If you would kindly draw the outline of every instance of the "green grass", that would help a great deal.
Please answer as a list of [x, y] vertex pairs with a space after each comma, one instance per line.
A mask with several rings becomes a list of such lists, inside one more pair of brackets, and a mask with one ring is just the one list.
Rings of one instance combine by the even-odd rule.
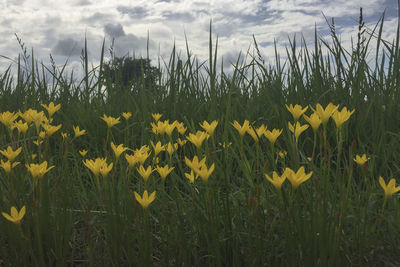
[[[0, 217], [0, 266], [179, 266], [395, 266], [399, 263], [400, 223], [399, 193], [384, 201], [384, 194], [377, 177], [400, 179], [398, 162], [400, 147], [400, 85], [399, 27], [395, 40], [382, 40], [383, 16], [371, 33], [360, 26], [359, 42], [346, 51], [332, 27], [331, 44], [317, 38], [315, 31], [314, 47], [300, 46], [293, 38], [284, 61], [277, 53], [275, 65], [265, 66], [259, 56], [247, 55], [248, 59], [242, 65], [239, 57], [230, 76], [217, 67], [217, 43], [213, 44], [210, 25], [209, 59], [201, 65], [187, 50], [187, 61], [181, 61], [174, 48], [165, 66], [158, 88], [147, 88], [143, 82], [128, 90], [119, 84], [112, 85], [110, 78], [99, 72], [103, 65], [90, 70], [86, 48], [82, 60], [85, 72], [82, 82], [74, 83], [73, 75], [64, 75], [65, 67], [48, 69], [53, 73], [49, 81], [40, 74], [46, 70], [31, 57], [31, 70], [24, 69], [26, 56], [18, 60], [17, 73], [12, 73], [11, 68], [0, 76], [0, 111], [24, 111], [30, 108], [42, 110], [41, 104], [60, 103], [62, 108], [54, 114], [54, 125], [62, 124], [62, 128], [38, 147], [31, 142], [37, 138], [35, 127], [30, 127], [25, 138], [4, 126], [0, 127], [0, 144], [3, 150], [8, 146], [24, 148], [16, 160], [22, 162], [8, 174], [0, 172], [0, 210], [8, 213], [11, 206], [21, 207], [26, 204], [27, 211], [19, 226]], [[170, 138], [151, 133], [152, 113], [163, 113], [162, 120], [183, 121], [188, 130], [182, 137], [174, 130], [171, 140], [175, 140], [200, 130], [199, 122], [217, 120], [218, 125], [214, 134], [198, 149], [188, 142], [171, 156], [162, 151], [159, 157], [160, 163], [176, 167], [163, 183], [156, 172], [145, 183], [134, 168], [131, 172], [123, 154], [117, 163], [109, 142], [129, 147], [126, 153], [159, 140], [165, 145]], [[302, 133], [296, 147], [287, 124], [293, 120], [284, 104], [317, 105], [325, 106], [331, 102], [356, 111], [343, 126], [341, 149], [338, 148], [336, 127], [332, 119], [328, 122], [325, 143], [321, 126], [316, 137], [316, 155], [311, 163], [306, 158], [312, 156], [314, 137], [311, 127]], [[286, 180], [281, 194], [265, 179], [264, 174], [281, 173], [285, 167], [296, 170], [301, 166], [314, 175], [294, 192]], [[247, 119], [256, 127], [262, 124], [284, 131], [273, 148], [264, 136], [257, 144], [247, 133], [242, 139], [231, 124], [235, 119], [240, 123]], [[216, 164], [207, 184], [200, 179], [191, 185], [183, 174], [191, 171], [184, 162], [185, 156], [192, 159], [194, 155], [207, 158], [207, 165]], [[107, 157], [114, 165], [108, 177], [97, 180], [85, 166], [78, 151], [84, 148], [89, 151], [85, 158]], [[38, 180], [32, 178], [24, 164], [40, 163], [45, 160], [55, 167]], [[132, 194], [146, 190], [156, 192], [156, 200], [144, 211]], [[133, 116], [108, 130], [104, 121], [99, 118], [104, 114], [117, 117], [128, 110]], [[355, 154], [365, 154], [371, 158], [362, 169], [353, 160]], [[73, 139], [73, 125], [78, 125], [87, 131], [86, 135]], [[367, 58], [372, 42], [376, 47], [376, 59], [372, 64]], [[282, 160], [276, 153], [285, 149], [289, 154]], [[155, 166], [152, 153], [145, 165]], [[219, 146], [220, 141], [233, 144], [225, 149]], [[63, 141], [60, 132], [67, 132], [71, 136]], [[30, 159], [34, 152], [38, 158]]]

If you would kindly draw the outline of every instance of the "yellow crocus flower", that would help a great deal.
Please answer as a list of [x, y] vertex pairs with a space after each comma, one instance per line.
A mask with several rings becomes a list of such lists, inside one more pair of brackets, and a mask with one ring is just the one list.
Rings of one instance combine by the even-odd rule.
[[170, 141], [166, 146], [166, 150], [169, 155], [172, 155], [174, 151], [176, 151], [178, 148], [178, 144], [176, 143], [172, 144]]
[[43, 104], [42, 105], [47, 111], [49, 115], [49, 117], [52, 117], [53, 114], [61, 108], [61, 104], [56, 105], [55, 106], [53, 102], [50, 102], [49, 105]]
[[0, 150], [0, 153], [4, 156], [10, 161], [12, 162], [21, 152], [22, 151], [22, 147], [20, 147], [15, 150], [10, 146], [9, 145], [6, 149], [2, 150]]
[[151, 166], [148, 166], [146, 170], [143, 165], [140, 165], [137, 169], [138, 172], [145, 182], [146, 182], [153, 171]]
[[106, 159], [104, 158], [96, 158], [95, 160], [87, 159], [84, 161], [83, 162], [83, 163], [87, 168], [91, 170], [93, 174], [97, 177], [100, 173], [100, 170], [103, 165], [106, 164]]
[[379, 178], [379, 182], [384, 191], [385, 197], [385, 201], [394, 194], [400, 191], [400, 186], [397, 186], [396, 188], [396, 181], [394, 178], [390, 179], [389, 183], [387, 185], [381, 175]]
[[366, 154], [364, 154], [360, 157], [359, 155], [355, 155], [357, 156], [353, 159], [355, 163], [356, 162], [359, 166], [363, 166], [370, 158], [370, 157], [367, 158]]
[[1, 161], [0, 166], [4, 169], [7, 174], [9, 174], [10, 173], [12, 168], [13, 168], [19, 164], [21, 163], [19, 162], [13, 162], [13, 163], [9, 160], [5, 162], [2, 159]]
[[110, 128], [119, 123], [120, 123], [120, 117], [116, 118], [110, 116], [106, 116], [104, 113], [102, 118], [101, 116], [101, 119], [105, 121], [108, 127], [109, 128]]
[[152, 113], [152, 115], [153, 119], [157, 122], [163, 115], [164, 114], [156, 113]]
[[288, 107], [287, 103], [285, 106], [286, 106], [287, 110], [291, 113], [293, 117], [295, 122], [305, 113], [308, 108], [309, 107], [305, 107], [303, 110], [302, 106], [301, 106], [297, 104], [294, 107], [291, 103]]
[[312, 110], [318, 114], [324, 126], [328, 123], [329, 119], [336, 110], [338, 109], [339, 105], [336, 105], [336, 106], [331, 103], [328, 104], [325, 109], [318, 103], [316, 106], [316, 110], [311, 107]]
[[20, 121], [14, 123], [14, 125], [17, 129], [19, 133], [27, 134], [26, 133], [29, 127], [28, 123], [22, 121], [22, 120], [18, 120]]
[[85, 157], [88, 151], [84, 149], [79, 151], [78, 151], [82, 157]]
[[197, 173], [196, 176], [194, 172], [192, 169], [190, 173], [191, 174], [187, 173], [184, 174], [187, 179], [188, 179], [190, 183], [194, 183], [195, 179], [199, 178], [198, 177]]
[[150, 143], [153, 148], [155, 155], [154, 154], [155, 158], [161, 151], [165, 151], [165, 145], [162, 145], [160, 141], [158, 141], [155, 145], [152, 140], [151, 142], [150, 140]]
[[297, 121], [295, 125], [293, 125], [289, 122], [288, 121], [288, 126], [290, 131], [295, 135], [296, 143], [298, 139], [298, 138], [301, 134], [303, 132], [310, 126], [308, 125], [302, 125], [298, 122]]
[[121, 144], [117, 146], [112, 142], [111, 143], [111, 147], [114, 153], [117, 160], [118, 160], [121, 154], [129, 148], [123, 146], [123, 144]]
[[30, 165], [26, 164], [26, 167], [31, 174], [32, 176], [32, 178], [43, 178], [44, 174], [45, 174], [53, 168], [56, 166], [50, 166], [48, 169], [47, 166], [48, 165], [47, 161], [45, 161], [40, 164], [36, 164], [32, 163]]
[[147, 209], [150, 204], [155, 200], [156, 192], [157, 191], [155, 191], [149, 195], [147, 190], [145, 190], [142, 197], [136, 192], [134, 192], [135, 198], [139, 203], [142, 207], [143, 209]]
[[253, 139], [255, 142], [259, 142], [259, 137], [260, 139], [262, 135], [264, 135], [267, 129], [267, 127], [263, 124], [254, 130], [253, 126], [249, 125], [247, 132]]
[[19, 113], [12, 112], [6, 111], [7, 112], [0, 113], [0, 122], [4, 124], [6, 127], [11, 129], [11, 127], [16, 119], [18, 118], [19, 114]]
[[273, 129], [272, 131], [266, 130], [264, 134], [271, 144], [274, 144], [279, 136], [280, 136], [283, 130]]
[[183, 122], [178, 123], [180, 122], [178, 122], [176, 125], [177, 130], [180, 135], [184, 135], [187, 129], [187, 127], [185, 127]]
[[174, 168], [175, 167], [171, 167], [171, 168], [167, 165], [166, 165], [163, 167], [158, 166], [157, 165], [156, 170], [159, 174], [161, 176], [162, 180], [165, 180], [167, 176], [171, 173]]
[[134, 166], [138, 161], [137, 157], [135, 155], [125, 154], [125, 157], [128, 163], [129, 167], [129, 169], [132, 169]]
[[303, 115], [304, 119], [309, 123], [315, 133], [317, 131], [319, 127], [322, 122], [322, 121], [319, 116], [318, 113], [314, 112], [314, 113], [310, 115], [310, 117], [306, 116], [308, 115]]
[[218, 121], [214, 120], [213, 120], [210, 125], [207, 121], [203, 121], [202, 125], [200, 122], [199, 125], [211, 136], [212, 136], [218, 124]]
[[43, 124], [42, 127], [43, 127], [45, 131], [47, 136], [50, 137], [52, 135], [61, 128], [62, 125], [61, 124], [56, 126], [47, 124]]
[[337, 109], [332, 115], [332, 117], [335, 122], [337, 128], [340, 128], [344, 122], [346, 122], [355, 111], [356, 110], [348, 111], [346, 107], [342, 107], [344, 108], [339, 112]]
[[245, 120], [243, 124], [244, 125], [240, 125], [236, 120], [232, 123], [232, 125], [238, 132], [241, 137], [243, 137], [246, 132], [248, 132], [249, 128], [250, 128], [250, 124], [248, 120]]
[[210, 136], [205, 132], [201, 131], [197, 131], [196, 134], [189, 133], [189, 136], [186, 137], [186, 139], [196, 146], [196, 147], [200, 149], [204, 140]]
[[76, 138], [85, 134], [86, 134], [86, 130], [82, 129], [81, 131], [79, 126], [74, 127], [76, 126], [73, 126], [73, 130], [75, 135], [74, 138]]
[[16, 207], [12, 206], [10, 212], [10, 214], [8, 214], [4, 212], [2, 212], [2, 215], [9, 221], [13, 223], [19, 225], [24, 216], [26, 212], [26, 206], [24, 205], [19, 212], [17, 211]]
[[100, 168], [100, 174], [104, 177], [102, 178], [106, 178], [111, 170], [112, 170], [113, 167], [113, 163], [107, 164], [105, 161], [104, 163]]
[[213, 173], [215, 166], [215, 164], [212, 164], [210, 168], [208, 169], [206, 165], [204, 163], [199, 169], [195, 170], [196, 174], [201, 177], [203, 181], [207, 183], [210, 175]]
[[126, 121], [127, 120], [132, 116], [132, 113], [130, 112], [123, 112], [122, 115]]
[[192, 170], [196, 172], [199, 168], [200, 169], [204, 164], [205, 166], [206, 158], [205, 156], [200, 162], [197, 156], [194, 156], [194, 157], [191, 162], [191, 160], [185, 156], [185, 162], [188, 167]]
[[280, 176], [276, 173], [278, 172], [273, 171], [272, 178], [267, 174], [264, 174], [267, 180], [279, 191], [281, 190], [282, 185], [286, 179], [286, 173], [284, 173]]
[[293, 190], [296, 190], [298, 186], [306, 181], [311, 177], [313, 172], [311, 171], [310, 173], [306, 174], [303, 166], [301, 167], [300, 167], [296, 173], [291, 169], [290, 168], [286, 168], [283, 175], [285, 175], [290, 182], [292, 186]]

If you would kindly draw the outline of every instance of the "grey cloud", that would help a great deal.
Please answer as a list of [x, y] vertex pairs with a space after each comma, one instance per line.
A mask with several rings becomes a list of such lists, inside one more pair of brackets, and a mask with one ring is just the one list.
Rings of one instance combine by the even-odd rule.
[[195, 19], [195, 17], [191, 14], [188, 12], [182, 12], [164, 11], [166, 12], [162, 12], [162, 16], [166, 19], [170, 21], [176, 21], [193, 22]]
[[10, 0], [6, 2], [8, 3], [6, 4], [10, 5], [14, 5], [18, 6], [22, 5], [25, 1], [26, 0]]
[[125, 14], [129, 16], [130, 18], [135, 19], [141, 19], [147, 16], [148, 15], [148, 11], [145, 8], [141, 7], [132, 7], [122, 6], [118, 6], [117, 9], [121, 14]]
[[72, 56], [79, 56], [81, 53], [82, 48], [78, 43], [77, 41], [69, 37], [68, 38], [62, 39], [58, 41], [56, 45], [52, 48], [52, 53], [56, 55], [65, 56], [67, 57]]
[[[115, 39], [114, 46], [114, 51], [117, 57], [118, 56], [124, 56], [128, 53], [135, 52], [133, 53], [144, 55], [147, 45], [147, 38], [143, 37], [139, 37], [133, 34], [127, 34], [125, 35]], [[156, 44], [152, 41], [150, 39], [149, 44], [149, 49], [154, 49], [156, 48]]]
[[87, 0], [86, 0], [81, 0], [77, 2], [76, 5], [81, 6], [85, 6], [93, 4], [89, 1]]
[[125, 33], [121, 24], [115, 24], [109, 23], [104, 26], [104, 30], [105, 34], [106, 34], [113, 38], [117, 38], [123, 36], [125, 36]]
[[97, 12], [92, 15], [88, 17], [83, 18], [82, 21], [88, 23], [96, 23], [102, 21], [106, 21], [111, 19], [109, 14], [98, 12]]

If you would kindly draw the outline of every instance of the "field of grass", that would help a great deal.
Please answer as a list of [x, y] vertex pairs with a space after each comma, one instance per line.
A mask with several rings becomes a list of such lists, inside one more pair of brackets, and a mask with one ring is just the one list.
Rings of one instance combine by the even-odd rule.
[[[90, 70], [86, 50], [82, 58], [85, 76], [80, 83], [64, 73], [62, 68], [49, 68], [51, 79], [43, 78], [44, 68], [31, 57], [31, 70], [24, 69], [24, 56], [18, 63], [18, 73], [7, 71], [0, 75], [0, 146], [1, 150], [0, 191], [0, 266], [389, 266], [398, 266], [400, 259], [400, 211], [399, 194], [391, 178], [400, 179], [400, 65], [399, 28], [395, 40], [382, 40], [383, 17], [373, 30], [365, 31], [360, 20], [360, 33], [351, 49], [345, 50], [332, 26], [331, 44], [317, 38], [312, 48], [292, 40], [284, 61], [276, 54], [275, 65], [266, 66], [259, 55], [249, 56], [243, 65], [239, 57], [230, 76], [217, 67], [217, 46], [210, 37], [209, 59], [201, 65], [188, 52], [186, 61], [180, 60], [174, 49], [156, 86], [149, 89], [143, 79], [130, 88], [114, 83], [97, 68]], [[167, 174], [165, 165], [174, 169]], [[151, 199], [141, 199], [147, 192]], [[365, 154], [365, 161], [356, 158]]]

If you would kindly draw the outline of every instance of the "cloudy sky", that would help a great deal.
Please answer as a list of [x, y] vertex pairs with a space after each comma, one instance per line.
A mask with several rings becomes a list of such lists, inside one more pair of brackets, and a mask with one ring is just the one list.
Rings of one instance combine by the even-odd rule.
[[[321, 38], [328, 38], [329, 32], [324, 15], [329, 19], [335, 18], [336, 27], [344, 43], [350, 45], [351, 35], [356, 36], [360, 7], [362, 7], [366, 24], [371, 27], [377, 22], [382, 13], [386, 10], [384, 37], [391, 41], [395, 36], [397, 24], [397, 0], [210, 0], [135, 0], [128, 1], [116, 0], [112, 1], [102, 0], [1, 0], [0, 5], [0, 55], [15, 59], [21, 51], [16, 35], [20, 38], [29, 52], [33, 47], [35, 58], [47, 64], [50, 53], [58, 65], [68, 60], [70, 66], [79, 68], [81, 51], [86, 37], [88, 43], [90, 60], [95, 64], [99, 59], [103, 37], [106, 42], [106, 57], [110, 56], [108, 50], [114, 38], [114, 52], [119, 56], [127, 54], [146, 57], [147, 34], [150, 38], [149, 48], [151, 58], [155, 59], [159, 55], [167, 60], [175, 41], [178, 50], [185, 54], [185, 35], [186, 35], [191, 53], [201, 60], [207, 59], [208, 51], [209, 26], [211, 18], [213, 25], [213, 37], [218, 36], [219, 43], [218, 52], [226, 64], [236, 60], [239, 51], [246, 52], [252, 42], [253, 33], [267, 62], [273, 55], [272, 45], [275, 39], [282, 52], [290, 37], [303, 35], [307, 41], [312, 42], [314, 37], [314, 25], [316, 25]], [[0, 58], [0, 72], [12, 62], [8, 59]]]

